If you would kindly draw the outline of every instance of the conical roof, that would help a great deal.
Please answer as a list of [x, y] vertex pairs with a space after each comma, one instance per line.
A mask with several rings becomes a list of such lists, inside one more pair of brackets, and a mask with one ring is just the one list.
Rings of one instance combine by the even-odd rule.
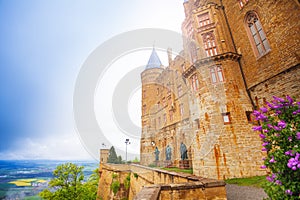
[[147, 63], [146, 69], [159, 68], [161, 68], [162, 63], [161, 62], [155, 50], [155, 48], [153, 48], [153, 50], [149, 59], [148, 64]]

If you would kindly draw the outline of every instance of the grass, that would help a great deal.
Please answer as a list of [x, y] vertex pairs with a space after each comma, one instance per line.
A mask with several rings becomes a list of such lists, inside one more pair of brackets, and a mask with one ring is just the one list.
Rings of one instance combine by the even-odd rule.
[[228, 179], [224, 181], [228, 184], [235, 184], [241, 186], [248, 186], [257, 187], [261, 188], [267, 181], [266, 180], [266, 176], [253, 176], [255, 177], [242, 178], [238, 178]]
[[191, 169], [182, 169], [174, 167], [170, 168], [161, 168], [161, 169], [169, 171], [177, 172], [181, 172], [186, 173], [193, 174], [193, 170]]

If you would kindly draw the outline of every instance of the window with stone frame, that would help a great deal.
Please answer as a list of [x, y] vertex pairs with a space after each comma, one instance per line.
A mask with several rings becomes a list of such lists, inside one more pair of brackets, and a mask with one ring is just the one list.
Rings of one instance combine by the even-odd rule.
[[202, 27], [207, 25], [211, 23], [210, 22], [209, 13], [207, 13], [209, 12], [198, 15], [199, 28], [200, 27]]
[[167, 122], [167, 118], [166, 113], [164, 113], [163, 118], [163, 123], [166, 123]]
[[227, 113], [222, 113], [223, 120], [224, 124], [231, 124], [231, 121], [230, 112], [225, 112]]
[[260, 57], [264, 55], [271, 50], [270, 47], [269, 43], [266, 37], [266, 35], [264, 31], [260, 21], [257, 14], [255, 12], [251, 11], [246, 16], [245, 20], [247, 32], [248, 35], [256, 57]]
[[192, 22], [190, 22], [186, 27], [186, 37], [187, 37], [191, 39], [193, 39], [193, 29]]
[[224, 78], [222, 66], [220, 65], [215, 66], [210, 68], [211, 79], [212, 83], [224, 82]]
[[213, 32], [212, 31], [207, 33], [206, 33], [202, 35], [202, 36], [204, 47], [206, 54], [207, 57], [213, 56], [218, 54], [216, 42], [215, 40], [215, 36]]
[[195, 75], [192, 75], [190, 79], [191, 81], [191, 86], [193, 91], [198, 91], [199, 89], [199, 82], [197, 74], [193, 74]]

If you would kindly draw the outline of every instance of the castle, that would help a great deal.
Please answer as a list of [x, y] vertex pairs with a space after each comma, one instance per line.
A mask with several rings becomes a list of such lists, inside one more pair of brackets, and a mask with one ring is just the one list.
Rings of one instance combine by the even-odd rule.
[[142, 114], [141, 165], [174, 166], [185, 168], [192, 168], [195, 175], [218, 179], [261, 175], [266, 174], [265, 170], [261, 169], [263, 154], [261, 150], [261, 141], [257, 133], [253, 132], [252, 128], [255, 123], [251, 115], [252, 111], [262, 106], [274, 96], [283, 96], [288, 95], [300, 98], [300, 70], [299, 66], [300, 56], [299, 34], [300, 30], [300, 5], [299, 0], [190, 0], [183, 3], [186, 17], [182, 24], [183, 40], [183, 51], [173, 59], [171, 49], [168, 50], [169, 66], [163, 67], [154, 48], [145, 70], [141, 73], [142, 85]]

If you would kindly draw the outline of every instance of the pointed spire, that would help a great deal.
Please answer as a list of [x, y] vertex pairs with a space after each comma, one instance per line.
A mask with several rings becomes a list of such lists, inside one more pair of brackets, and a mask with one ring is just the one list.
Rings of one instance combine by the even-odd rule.
[[161, 68], [162, 63], [161, 62], [156, 52], [154, 46], [153, 49], [147, 65], [146, 68], [146, 69], [157, 68]]

